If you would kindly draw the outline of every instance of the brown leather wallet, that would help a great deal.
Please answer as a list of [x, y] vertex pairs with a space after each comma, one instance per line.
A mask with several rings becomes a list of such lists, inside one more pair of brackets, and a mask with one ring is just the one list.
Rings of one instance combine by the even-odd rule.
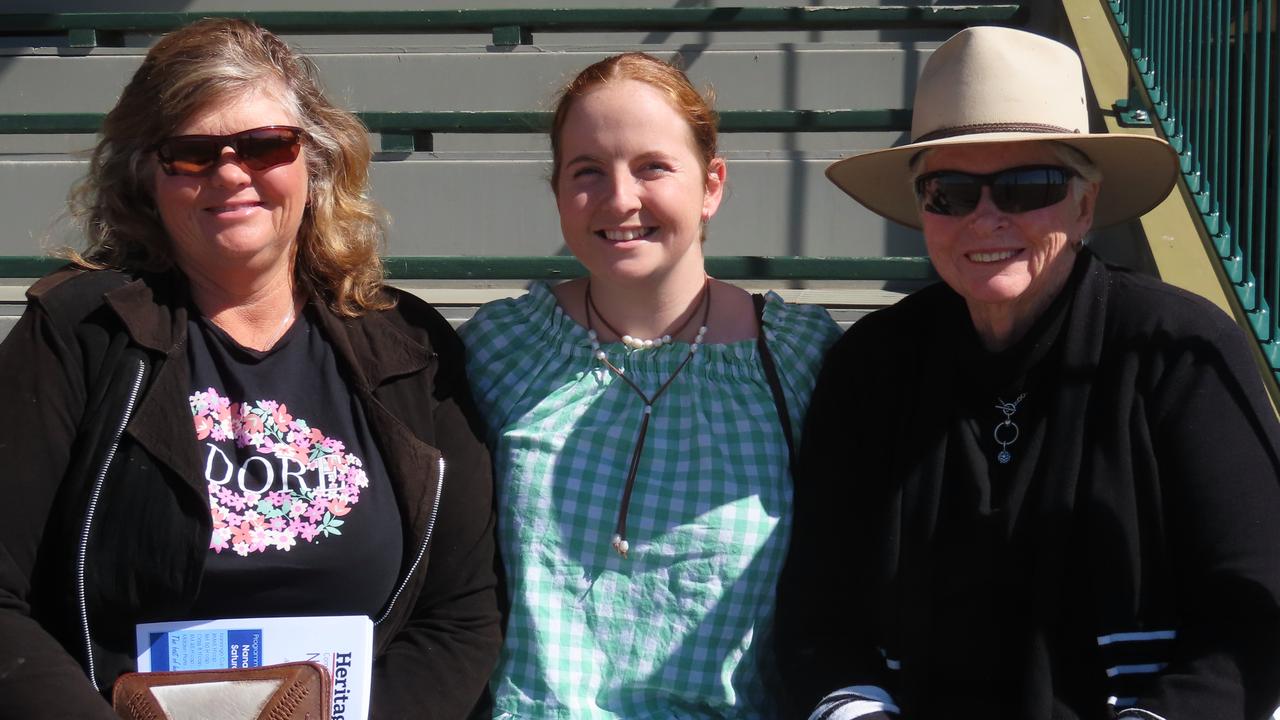
[[113, 705], [117, 714], [126, 720], [330, 720], [331, 682], [326, 667], [313, 662], [293, 662], [248, 669], [235, 669], [134, 673], [122, 674], [113, 686]]

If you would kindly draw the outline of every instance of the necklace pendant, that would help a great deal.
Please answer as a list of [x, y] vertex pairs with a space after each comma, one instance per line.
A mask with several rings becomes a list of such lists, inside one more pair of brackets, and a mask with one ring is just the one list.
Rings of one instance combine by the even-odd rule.
[[616, 552], [624, 559], [626, 560], [629, 549], [629, 543], [619, 535], [614, 535], [611, 543]]
[[1006, 464], [1010, 462], [1011, 458], [1011, 454], [1006, 450], [1002, 450], [998, 453], [997, 458], [998, 462], [1002, 464]]

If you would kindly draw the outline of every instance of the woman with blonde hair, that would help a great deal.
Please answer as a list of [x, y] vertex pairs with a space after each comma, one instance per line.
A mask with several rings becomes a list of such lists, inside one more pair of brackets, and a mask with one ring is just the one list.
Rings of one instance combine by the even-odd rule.
[[90, 233], [87, 250], [30, 289], [28, 309], [0, 348], [0, 396], [13, 411], [0, 420], [1, 487], [13, 513], [0, 534], [0, 717], [115, 717], [105, 699], [118, 675], [133, 668], [135, 623], [224, 617], [366, 615], [375, 621], [371, 717], [464, 717], [482, 692], [498, 648], [489, 462], [475, 432], [460, 343], [446, 321], [424, 302], [382, 284], [379, 216], [367, 198], [369, 150], [364, 127], [325, 97], [312, 66], [271, 33], [244, 21], [211, 18], [180, 29], [156, 42], [108, 115], [86, 179], [74, 197]]

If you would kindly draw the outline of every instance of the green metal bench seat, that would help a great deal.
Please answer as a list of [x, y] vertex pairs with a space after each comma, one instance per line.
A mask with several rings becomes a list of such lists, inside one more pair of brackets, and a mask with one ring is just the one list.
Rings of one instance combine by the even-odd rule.
[[771, 7], [545, 8], [349, 11], [104, 12], [32, 13], [0, 14], [0, 35], [65, 35], [69, 47], [90, 47], [111, 43], [112, 36], [127, 33], [163, 33], [209, 15], [246, 18], [278, 33], [491, 33], [494, 46], [531, 44], [533, 32], [576, 32], [630, 30], [663, 31], [695, 29], [702, 31], [877, 29], [900, 28], [962, 27], [974, 24], [1017, 23], [1025, 13], [1021, 2], [995, 5], [870, 7]]
[[[711, 256], [706, 259], [707, 270], [713, 276], [728, 280], [756, 280], [779, 281], [805, 280], [896, 281], [927, 281], [937, 278], [929, 261], [923, 257], [793, 257], [771, 256]], [[389, 280], [558, 280], [582, 276], [585, 272], [580, 263], [571, 256], [394, 256], [383, 259]], [[0, 256], [0, 278], [37, 278], [65, 264], [66, 260], [43, 256]]]
[[[550, 127], [551, 113], [535, 111], [499, 111], [483, 112], [444, 111], [436, 112], [356, 112], [369, 130], [381, 134], [381, 149], [385, 152], [432, 151], [432, 134], [439, 133], [515, 134], [544, 132]], [[726, 133], [840, 132], [903, 131], [910, 127], [910, 111], [902, 109], [835, 109], [831, 110], [729, 110], [720, 113], [720, 131]], [[103, 119], [102, 113], [0, 113], [0, 134], [92, 134], [98, 131]]]

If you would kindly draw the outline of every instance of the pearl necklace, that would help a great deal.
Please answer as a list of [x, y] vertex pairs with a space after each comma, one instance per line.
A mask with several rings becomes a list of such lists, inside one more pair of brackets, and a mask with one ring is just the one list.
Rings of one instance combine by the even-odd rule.
[[[707, 320], [711, 309], [710, 278], [706, 276], [699, 304], [703, 307], [701, 324], [690, 347], [689, 353], [663, 384], [650, 397], [638, 385], [611, 362], [599, 343], [598, 334], [592, 326], [593, 313], [615, 336], [619, 335], [599, 312], [592, 299], [589, 278], [586, 283], [585, 304], [588, 336], [590, 340], [593, 356], [618, 378], [622, 380], [639, 396], [643, 403], [641, 424], [632, 453], [615, 531], [611, 539], [611, 546], [625, 559], [629, 550], [629, 543], [626, 538], [626, 524], [629, 506], [653, 406], [697, 353], [707, 332]], [[695, 312], [674, 332], [678, 335], [689, 324]], [[646, 349], [660, 345], [646, 345], [640, 348], [628, 342], [627, 346], [636, 349]], [[662, 344], [671, 343], [670, 336], [664, 336]]]
[[[616, 329], [600, 312], [596, 306], [590, 292], [590, 283], [588, 279], [586, 290], [586, 301], [588, 320], [593, 312], [607, 330], [620, 339], [621, 343], [630, 348], [635, 350], [654, 349], [673, 342], [673, 334], [678, 337], [689, 326], [694, 314], [690, 314], [681, 324], [670, 332], [658, 338], [646, 339], [637, 338], [629, 334], [625, 334]], [[700, 338], [694, 341], [699, 342]]]

